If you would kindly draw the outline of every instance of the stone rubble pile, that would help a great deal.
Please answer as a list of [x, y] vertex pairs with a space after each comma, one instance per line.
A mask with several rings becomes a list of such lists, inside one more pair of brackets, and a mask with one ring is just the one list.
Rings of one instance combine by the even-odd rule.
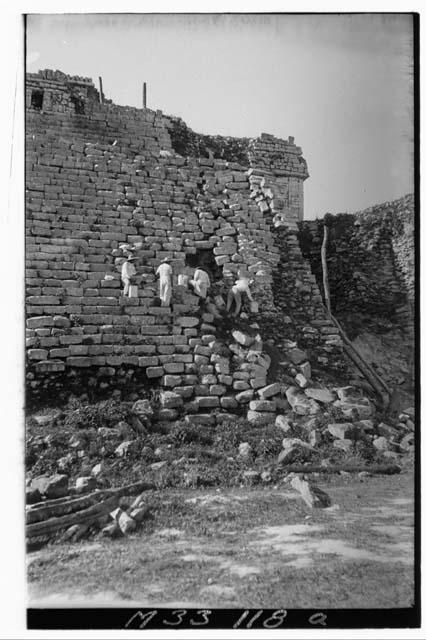
[[[140, 482], [114, 489], [97, 489], [95, 478], [77, 478], [75, 487], [68, 487], [68, 475], [42, 476], [33, 480], [27, 489], [26, 526], [27, 542], [31, 545], [40, 545], [52, 540], [57, 540], [59, 535], [62, 541], [75, 542], [93, 533], [99, 533], [103, 536], [113, 538], [134, 532], [146, 522], [151, 516], [150, 508], [147, 503], [145, 491], [154, 487]], [[32, 499], [28, 500], [29, 494]]]
[[[290, 464], [295, 461], [309, 461], [318, 450], [318, 447], [327, 442], [331, 442], [334, 448], [349, 453], [354, 452], [356, 444], [362, 442], [373, 447], [382, 454], [383, 458], [398, 462], [403, 454], [414, 452], [414, 423], [412, 419], [415, 410], [409, 408], [399, 415], [398, 421], [389, 419], [390, 425], [375, 417], [376, 411], [372, 402], [361, 394], [359, 389], [349, 386], [331, 389], [323, 389], [309, 388], [302, 390], [295, 387], [289, 387], [286, 392], [287, 399], [295, 415], [293, 419], [281, 414], [276, 417], [275, 425], [284, 431], [285, 436], [282, 443], [282, 450], [278, 457], [278, 464]], [[302, 426], [304, 431], [304, 439], [291, 437], [294, 428]], [[331, 421], [333, 413], [342, 416], [339, 420]], [[306, 416], [305, 420], [296, 420], [297, 416]], [[325, 419], [329, 414], [330, 418]]]

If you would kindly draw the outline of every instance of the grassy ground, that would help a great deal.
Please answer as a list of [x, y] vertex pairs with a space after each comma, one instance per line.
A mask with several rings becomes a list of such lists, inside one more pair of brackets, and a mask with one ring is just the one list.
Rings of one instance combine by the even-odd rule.
[[413, 478], [409, 471], [396, 476], [382, 477], [335, 476], [319, 480], [319, 486], [331, 496], [333, 503], [329, 509], [309, 509], [296, 493], [286, 484], [256, 488], [165, 489], [147, 494], [147, 503], [151, 505], [153, 516], [137, 534], [113, 542], [100, 538], [76, 544], [51, 546], [30, 554], [28, 571], [32, 606], [54, 604], [96, 606], [107, 603], [119, 606], [187, 606], [274, 608], [373, 608], [408, 607], [413, 601]]

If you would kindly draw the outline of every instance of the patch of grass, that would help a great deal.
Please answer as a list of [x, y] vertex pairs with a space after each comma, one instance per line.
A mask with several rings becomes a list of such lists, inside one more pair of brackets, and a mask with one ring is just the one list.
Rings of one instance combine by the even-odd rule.
[[[200, 602], [200, 591], [209, 584], [231, 587], [235, 592], [235, 606], [250, 608], [380, 608], [409, 606], [413, 598], [413, 572], [411, 566], [399, 563], [344, 559], [340, 556], [326, 553], [301, 554], [312, 563], [305, 567], [292, 566], [287, 563], [298, 558], [297, 549], [280, 552], [271, 545], [256, 545], [260, 530], [266, 527], [293, 524], [307, 524], [306, 515], [311, 516], [302, 537], [342, 539], [352, 546], [372, 550], [385, 551], [390, 538], [371, 529], [371, 524], [386, 521], [387, 517], [380, 515], [380, 507], [397, 499], [413, 497], [412, 475], [406, 475], [388, 478], [373, 477], [362, 483], [359, 479], [334, 478], [328, 480], [327, 489], [340, 507], [339, 513], [333, 515], [320, 509], [310, 510], [301, 499], [291, 500], [284, 493], [269, 490], [185, 491], [170, 490], [146, 492], [146, 503], [152, 507], [153, 517], [138, 534], [114, 541], [96, 540], [99, 547], [82, 543], [46, 548], [44, 561], [42, 556], [30, 565], [29, 576], [33, 589], [40, 593], [79, 593], [87, 596], [101, 592], [111, 591], [128, 599], [147, 599], [152, 602]], [[240, 578], [228, 568], [227, 564], [258, 567], [260, 573]], [[230, 605], [220, 594], [209, 597], [208, 607]], [[182, 534], [177, 538], [160, 537], [157, 532], [167, 528], [178, 529]], [[321, 527], [321, 531], [309, 531], [309, 523]], [[200, 505], [207, 495], [211, 500], [206, 506]], [[195, 560], [185, 561], [183, 556], [194, 556]], [[187, 498], [197, 498], [196, 502], [188, 502]], [[395, 516], [389, 515], [390, 521], [395, 522]], [[236, 535], [227, 534], [231, 529]]]

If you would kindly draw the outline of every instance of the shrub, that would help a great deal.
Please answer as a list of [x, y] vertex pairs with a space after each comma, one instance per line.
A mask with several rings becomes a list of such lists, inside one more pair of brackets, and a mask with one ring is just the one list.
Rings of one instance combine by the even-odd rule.
[[182, 421], [180, 421], [175, 423], [169, 432], [169, 435], [173, 444], [177, 446], [193, 443], [197, 443], [203, 445], [212, 445], [212, 439], [210, 435], [202, 431], [197, 427], [188, 424]]
[[73, 402], [74, 408], [66, 414], [64, 421], [64, 427], [71, 430], [78, 429], [85, 429], [105, 427], [113, 427], [120, 421], [129, 419], [131, 415], [130, 408], [127, 406], [114, 400], [107, 400], [94, 404], [86, 404], [79, 403], [77, 407], [75, 402]]

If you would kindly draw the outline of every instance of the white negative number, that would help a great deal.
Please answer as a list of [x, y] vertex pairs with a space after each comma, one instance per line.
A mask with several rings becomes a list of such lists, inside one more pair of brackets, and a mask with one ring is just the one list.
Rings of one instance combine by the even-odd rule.
[[309, 619], [309, 623], [313, 625], [318, 625], [327, 626], [326, 622], [327, 616], [326, 614], [322, 613], [317, 613], [312, 615], [311, 615]]
[[177, 626], [181, 624], [185, 615], [186, 615], [187, 611], [188, 610], [175, 610], [171, 612], [172, 617], [173, 616], [177, 616], [178, 620], [174, 622], [170, 622], [164, 619], [163, 620], [163, 624], [165, 624], [171, 626]]
[[270, 617], [263, 621], [263, 626], [267, 628], [275, 628], [281, 625], [284, 621], [287, 616], [287, 610], [280, 609], [275, 611]]
[[190, 625], [195, 626], [203, 626], [209, 623], [209, 615], [213, 612], [210, 610], [200, 610], [196, 612], [197, 615], [201, 615], [203, 619], [201, 622], [197, 622], [192, 619], [190, 619]]

